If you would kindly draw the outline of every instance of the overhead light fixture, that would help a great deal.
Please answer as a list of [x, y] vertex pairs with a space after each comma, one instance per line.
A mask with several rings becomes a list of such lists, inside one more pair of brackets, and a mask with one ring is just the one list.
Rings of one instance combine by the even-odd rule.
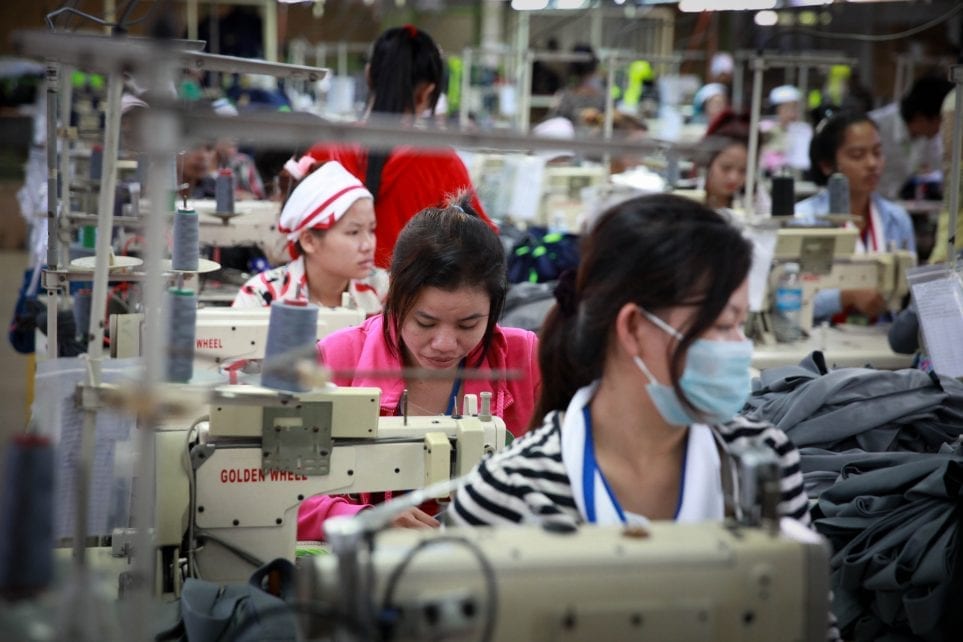
[[550, 0], [512, 0], [511, 5], [512, 8], [519, 11], [533, 11], [547, 9]]
[[725, 10], [753, 10], [758, 11], [775, 9], [778, 0], [680, 0], [679, 5], [679, 9], [684, 12], [724, 11]]
[[778, 23], [778, 15], [775, 11], [769, 10], [764, 10], [756, 13], [754, 17], [754, 21], [756, 25], [765, 27], [774, 26]]
[[554, 7], [561, 10], [572, 10], [584, 8], [589, 0], [555, 0]]

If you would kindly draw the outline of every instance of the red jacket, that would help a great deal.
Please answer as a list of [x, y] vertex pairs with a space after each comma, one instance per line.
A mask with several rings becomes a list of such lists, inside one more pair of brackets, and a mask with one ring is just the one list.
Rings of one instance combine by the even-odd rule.
[[[378, 267], [388, 268], [395, 243], [400, 232], [409, 219], [425, 208], [442, 206], [450, 196], [466, 190], [471, 191], [471, 205], [493, 229], [498, 230], [485, 213], [476, 195], [467, 170], [454, 151], [422, 151], [411, 148], [394, 148], [382, 170], [381, 180], [375, 199], [377, 223], [375, 262]], [[336, 146], [317, 144], [308, 151], [309, 155], [321, 162], [336, 160], [361, 181], [366, 182], [367, 152], [359, 146]]]
[[[526, 432], [540, 390], [541, 380], [537, 357], [537, 336], [532, 332], [515, 328], [503, 328], [496, 325], [490, 348], [478, 368], [488, 370], [510, 369], [521, 371], [519, 379], [490, 381], [467, 380], [462, 383], [462, 394], [477, 394], [483, 391], [492, 392], [492, 413], [504, 420], [508, 430], [517, 438]], [[358, 374], [350, 378], [333, 380], [338, 386], [381, 387], [380, 415], [395, 416], [405, 381], [367, 378], [365, 371], [401, 370], [402, 360], [389, 352], [382, 335], [383, 317], [377, 314], [359, 326], [343, 329], [327, 336], [318, 343], [319, 359], [332, 370], [358, 369]], [[322, 539], [324, 520], [336, 515], [351, 515], [365, 508], [367, 504], [353, 504], [341, 496], [318, 496], [308, 497], [300, 506], [298, 517], [298, 540]], [[480, 346], [467, 357], [466, 364], [476, 364], [482, 350]]]

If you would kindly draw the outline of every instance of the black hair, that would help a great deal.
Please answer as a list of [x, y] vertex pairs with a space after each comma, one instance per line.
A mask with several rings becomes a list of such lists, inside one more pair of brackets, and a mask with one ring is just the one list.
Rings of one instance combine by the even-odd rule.
[[373, 44], [369, 60], [369, 84], [372, 97], [371, 112], [390, 114], [415, 113], [415, 90], [420, 83], [435, 84], [430, 97], [430, 105], [433, 110], [441, 93], [444, 74], [444, 66], [439, 48], [429, 34], [411, 25], [387, 29]]
[[844, 143], [847, 129], [853, 125], [868, 122], [878, 130], [877, 124], [864, 112], [843, 111], [831, 116], [816, 126], [814, 135], [810, 143], [809, 154], [813, 181], [818, 185], [827, 185], [830, 173], [824, 172], [823, 165], [827, 164], [834, 168], [836, 164], [836, 156], [839, 149]]
[[628, 200], [606, 211], [583, 239], [581, 249], [582, 258], [575, 279], [574, 290], [565, 305], [557, 304], [550, 310], [540, 332], [539, 363], [542, 376], [541, 394], [530, 425], [539, 425], [547, 412], [565, 409], [577, 389], [601, 377], [613, 337], [616, 318], [623, 306], [631, 302], [652, 313], [683, 305], [699, 308], [690, 325], [679, 329], [683, 336], [670, 356], [670, 376], [677, 395], [690, 410], [699, 411], [684, 394], [679, 383], [684, 369], [686, 349], [711, 326], [725, 309], [733, 292], [743, 283], [751, 265], [752, 245], [718, 213], [692, 200], [672, 195], [649, 195]]
[[598, 67], [599, 62], [591, 46], [583, 44], [577, 44], [572, 49], [572, 53], [588, 54], [591, 59], [573, 61], [569, 63], [568, 68], [569, 74], [580, 80], [595, 72]]
[[507, 290], [507, 284], [504, 249], [498, 236], [472, 207], [466, 195], [459, 195], [450, 200], [448, 206], [424, 209], [409, 220], [399, 235], [394, 248], [389, 272], [391, 278], [383, 310], [385, 322], [383, 326], [384, 337], [390, 352], [396, 356], [401, 355], [401, 328], [423, 287], [433, 287], [446, 291], [453, 291], [462, 287], [480, 287], [490, 296], [490, 306], [486, 329], [482, 341], [481, 360], [489, 348], [496, 323], [501, 314]]
[[946, 96], [953, 87], [952, 83], [945, 79], [933, 76], [924, 76], [915, 81], [910, 90], [903, 98], [900, 103], [900, 113], [903, 120], [908, 123], [916, 116], [920, 115], [927, 119], [939, 118], [942, 104]]
[[742, 145], [748, 149], [750, 134], [750, 118], [748, 114], [736, 112], [730, 109], [726, 109], [715, 117], [708, 126], [704, 137], [696, 154], [696, 160], [708, 170], [718, 155], [723, 151], [733, 145]]

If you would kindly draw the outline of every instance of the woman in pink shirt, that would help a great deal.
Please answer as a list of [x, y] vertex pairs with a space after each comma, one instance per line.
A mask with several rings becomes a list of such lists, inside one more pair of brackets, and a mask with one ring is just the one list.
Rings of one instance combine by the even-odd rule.
[[[425, 209], [405, 225], [394, 248], [389, 289], [382, 314], [370, 318], [361, 326], [341, 330], [322, 339], [318, 344], [319, 360], [334, 371], [357, 371], [355, 375], [333, 379], [339, 386], [373, 386], [381, 388], [381, 415], [398, 415], [402, 390], [408, 389], [408, 413], [414, 415], [449, 414], [460, 405], [464, 394], [492, 393], [492, 413], [502, 418], [511, 434], [518, 436], [526, 432], [542, 382], [537, 363], [537, 337], [531, 332], [497, 325], [507, 290], [503, 245], [496, 235], [463, 199], [455, 206]], [[316, 496], [303, 501], [299, 512], [298, 539], [320, 539], [324, 520], [335, 515], [353, 514], [365, 508], [342, 497]], [[375, 379], [366, 372], [415, 368], [452, 371], [452, 379]], [[521, 371], [518, 379], [463, 380], [455, 373], [460, 368]], [[417, 509], [403, 515], [395, 525], [418, 527], [437, 526], [435, 519]]]

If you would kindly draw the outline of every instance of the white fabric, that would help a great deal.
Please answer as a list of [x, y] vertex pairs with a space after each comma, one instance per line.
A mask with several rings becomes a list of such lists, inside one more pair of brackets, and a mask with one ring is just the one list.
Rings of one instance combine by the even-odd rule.
[[798, 102], [801, 97], [801, 91], [792, 85], [783, 85], [772, 89], [769, 95], [769, 103], [774, 106], [792, 102]]
[[709, 520], [720, 520], [724, 518], [724, 500], [721, 482], [721, 462], [717, 445], [710, 428], [703, 424], [693, 424], [689, 429], [682, 501], [676, 517], [677, 522], [699, 522]]
[[[877, 208], [871, 200], [869, 210], [873, 235], [872, 243], [868, 246], [858, 237], [856, 241], [855, 251], [858, 255], [872, 252], [885, 252], [887, 249], [885, 236], [881, 217]], [[847, 226], [853, 226], [850, 222]]]
[[912, 139], [900, 112], [898, 103], [892, 103], [879, 109], [871, 111], [869, 115], [878, 126], [885, 162], [877, 191], [890, 200], [898, 199], [900, 190], [907, 180], [921, 171], [931, 172], [942, 168], [942, 140], [939, 135], [929, 138]]
[[717, 52], [713, 57], [710, 64], [710, 75], [713, 77], [717, 77], [723, 74], [732, 74], [734, 70], [734, 60], [732, 55], [726, 52]]
[[328, 229], [338, 221], [357, 200], [364, 198], [373, 198], [371, 194], [357, 178], [350, 173], [338, 162], [331, 161], [324, 164], [301, 181], [293, 191], [281, 212], [279, 229], [293, 243], [304, 229]]
[[696, 93], [693, 99], [693, 104], [696, 109], [701, 109], [704, 103], [711, 98], [718, 95], [727, 95], [727, 91], [725, 86], [719, 83], [709, 83], [700, 88]]
[[[695, 424], [689, 427], [689, 432], [681, 502], [676, 519], [681, 522], [696, 522], [708, 520], [721, 520], [724, 516], [724, 501], [721, 483], [721, 465], [716, 442], [709, 427], [702, 424]], [[583, 483], [583, 472], [586, 429], [582, 410], [591, 400], [597, 390], [598, 382], [577, 390], [567, 408], [561, 427], [561, 455], [573, 494], [574, 501], [583, 520], [588, 520]], [[610, 525], [622, 523], [616, 505], [612, 502], [600, 470], [596, 468], [593, 487], [596, 518], [595, 524]], [[644, 524], [648, 521], [644, 516], [624, 511], [628, 523]]]

